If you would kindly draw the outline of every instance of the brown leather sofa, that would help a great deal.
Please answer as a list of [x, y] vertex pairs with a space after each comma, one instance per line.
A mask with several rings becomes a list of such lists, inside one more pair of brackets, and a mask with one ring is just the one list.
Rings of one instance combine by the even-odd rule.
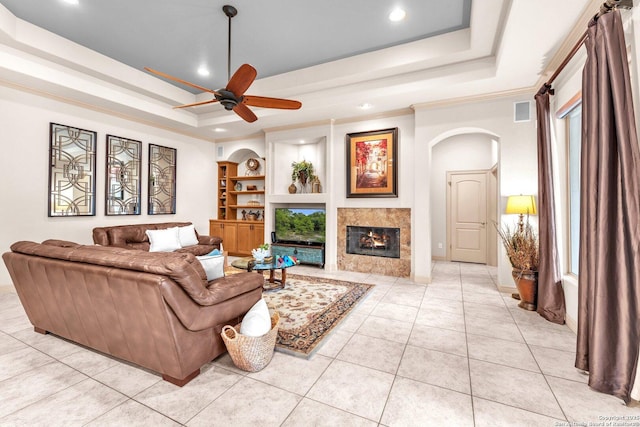
[[224, 325], [238, 323], [243, 315], [261, 298], [263, 281], [262, 275], [247, 272], [235, 274], [207, 282], [205, 272], [200, 263], [191, 253], [146, 252], [115, 247], [85, 246], [70, 242], [51, 240], [40, 243], [21, 241], [13, 244], [10, 252], [3, 253], [3, 258], [22, 304], [36, 332], [51, 333], [115, 357], [128, 361], [161, 374], [163, 379], [182, 386], [199, 374], [201, 367], [227, 350], [219, 333]]
[[[93, 239], [94, 243], [104, 246], [115, 246], [125, 248], [149, 251], [150, 243], [145, 231], [165, 229], [173, 227], [180, 227], [191, 225], [191, 222], [170, 222], [166, 223], [146, 224], [139, 224], [99, 227], [93, 228]], [[221, 237], [200, 235], [196, 232], [199, 241], [199, 245], [184, 247], [175, 251], [191, 253], [197, 256], [207, 254], [216, 249], [220, 249]]]

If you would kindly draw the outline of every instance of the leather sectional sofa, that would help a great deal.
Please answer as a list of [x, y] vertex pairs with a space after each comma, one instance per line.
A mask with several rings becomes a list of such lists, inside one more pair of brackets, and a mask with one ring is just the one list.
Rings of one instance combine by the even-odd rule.
[[[183, 227], [192, 224], [189, 222], [170, 222], [166, 223], [146, 224], [139, 224], [99, 227], [93, 229], [93, 239], [94, 243], [104, 246], [115, 246], [125, 248], [149, 251], [150, 245], [149, 239], [145, 232], [148, 230], [160, 230], [175, 227]], [[196, 245], [186, 247], [176, 250], [176, 252], [186, 252], [191, 253], [197, 256], [207, 254], [215, 249], [220, 249], [221, 237], [201, 235], [196, 233], [199, 243]]]
[[40, 243], [23, 241], [12, 244], [10, 251], [2, 255], [26, 314], [38, 333], [51, 333], [99, 351], [130, 362], [161, 374], [163, 379], [182, 386], [199, 374], [201, 366], [227, 351], [219, 333], [224, 325], [238, 323], [243, 315], [261, 298], [263, 277], [255, 273], [238, 273], [207, 282], [205, 271], [192, 253], [148, 252], [117, 247], [93, 245], [85, 246], [70, 242], [50, 240]]

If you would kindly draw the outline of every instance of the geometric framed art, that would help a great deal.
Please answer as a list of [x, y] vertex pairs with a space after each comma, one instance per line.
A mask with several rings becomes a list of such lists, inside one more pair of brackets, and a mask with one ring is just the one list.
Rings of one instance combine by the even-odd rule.
[[148, 215], [167, 214], [176, 214], [176, 165], [177, 149], [150, 144], [149, 149], [148, 190]]
[[96, 156], [96, 132], [54, 123], [50, 123], [49, 168], [49, 182], [48, 217], [79, 216], [95, 216], [96, 176], [95, 172]]
[[105, 215], [139, 215], [141, 211], [141, 156], [142, 142], [111, 135], [107, 135], [106, 178]]

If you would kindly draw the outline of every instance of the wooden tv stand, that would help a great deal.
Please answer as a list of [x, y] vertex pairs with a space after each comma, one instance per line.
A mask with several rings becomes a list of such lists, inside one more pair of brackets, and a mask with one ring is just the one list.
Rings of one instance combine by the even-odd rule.
[[308, 264], [317, 265], [324, 269], [325, 257], [325, 249], [324, 244], [316, 245], [312, 245], [288, 243], [280, 243], [276, 242], [271, 245], [271, 253], [275, 256], [280, 256], [287, 255], [296, 257], [301, 264]]

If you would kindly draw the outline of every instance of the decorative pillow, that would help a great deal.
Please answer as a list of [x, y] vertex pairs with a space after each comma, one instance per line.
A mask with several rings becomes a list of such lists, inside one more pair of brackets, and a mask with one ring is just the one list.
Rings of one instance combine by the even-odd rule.
[[207, 281], [214, 280], [218, 278], [224, 277], [224, 257], [221, 255], [212, 256], [206, 255], [195, 257], [201, 262], [202, 266], [205, 271], [207, 277]]
[[189, 225], [182, 227], [178, 227], [179, 235], [179, 240], [182, 247], [197, 245], [199, 242], [195, 230], [194, 225]]
[[267, 334], [271, 329], [271, 320], [268, 308], [265, 300], [261, 298], [247, 313], [244, 317], [241, 326], [240, 333], [247, 336], [257, 337]]
[[149, 252], [170, 252], [181, 248], [178, 231], [178, 227], [171, 228], [160, 230], [145, 230], [150, 242]]

